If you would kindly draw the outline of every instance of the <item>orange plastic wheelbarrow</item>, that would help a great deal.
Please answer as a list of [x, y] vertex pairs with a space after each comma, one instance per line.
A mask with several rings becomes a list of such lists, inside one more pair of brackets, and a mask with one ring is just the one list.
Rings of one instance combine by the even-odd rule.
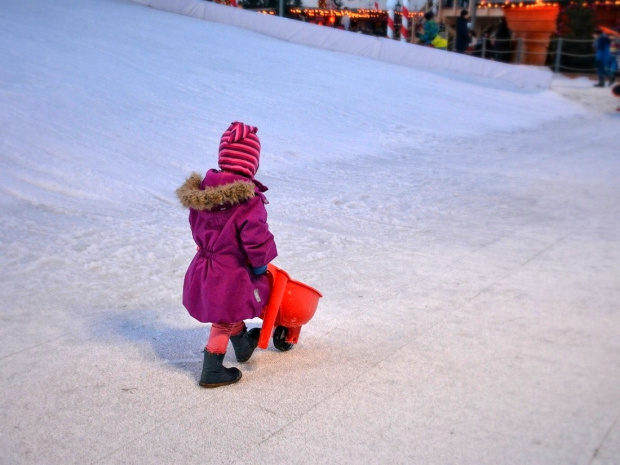
[[298, 341], [301, 329], [314, 315], [322, 294], [315, 289], [303, 283], [291, 279], [285, 271], [269, 263], [268, 268], [272, 286], [271, 293], [262, 315], [263, 322], [258, 343], [259, 348], [266, 349], [273, 333], [273, 345], [280, 351], [290, 350]]

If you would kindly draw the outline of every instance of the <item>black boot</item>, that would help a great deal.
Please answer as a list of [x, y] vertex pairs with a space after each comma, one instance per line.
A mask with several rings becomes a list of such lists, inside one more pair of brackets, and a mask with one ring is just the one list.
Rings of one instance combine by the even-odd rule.
[[236, 368], [227, 368], [223, 366], [224, 354], [216, 354], [209, 352], [205, 349], [204, 352], [204, 356], [203, 367], [199, 384], [203, 387], [212, 388], [230, 384], [237, 382], [241, 378], [242, 374], [241, 371]]
[[604, 79], [600, 78], [599, 77], [599, 82], [593, 86], [596, 87], [603, 87], [605, 86], [604, 81]]
[[235, 336], [230, 337], [235, 353], [237, 361], [241, 363], [248, 361], [252, 355], [257, 346], [260, 333], [260, 328], [253, 328], [248, 332], [244, 325], [242, 332]]

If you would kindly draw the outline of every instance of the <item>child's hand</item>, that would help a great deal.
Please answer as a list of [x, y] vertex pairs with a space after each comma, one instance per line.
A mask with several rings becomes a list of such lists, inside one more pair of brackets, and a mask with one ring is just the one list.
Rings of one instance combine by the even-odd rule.
[[251, 267], [252, 272], [256, 275], [260, 275], [264, 274], [267, 270], [267, 265], [262, 265], [264, 266], [256, 267]]

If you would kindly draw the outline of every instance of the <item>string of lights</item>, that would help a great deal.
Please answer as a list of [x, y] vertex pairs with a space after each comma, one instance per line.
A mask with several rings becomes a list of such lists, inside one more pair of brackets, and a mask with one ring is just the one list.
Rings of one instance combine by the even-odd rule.
[[[504, 8], [528, 8], [579, 6], [587, 7], [601, 7], [605, 6], [616, 7], [620, 6], [620, 0], [604, 0], [582, 1], [571, 0], [564, 2], [553, 1], [547, 2], [540, 0], [533, 2], [513, 2], [509, 0], [502, 2], [488, 2], [484, 0], [477, 5], [477, 9], [491, 8], [489, 9]], [[294, 14], [303, 14], [309, 16], [342, 16], [347, 13], [352, 19], [366, 19], [377, 18], [385, 16], [386, 10], [364, 9], [352, 9], [346, 10], [318, 8], [291, 8], [290, 12]], [[416, 12], [408, 11], [408, 18], [422, 17], [424, 12]], [[273, 10], [259, 10], [260, 13], [273, 14]], [[229, 3], [230, 0], [218, 0], [223, 3]]]
[[484, 0], [478, 4], [478, 9], [487, 8], [530, 8], [553, 7], [579, 6], [588, 7], [616, 6], [620, 6], [620, 0], [608, 0], [584, 1], [580, 2], [572, 0], [567, 2], [546, 2], [538, 0], [538, 1], [532, 3], [528, 2], [512, 2], [508, 0], [505, 2], [486, 2]]
[[[308, 8], [290, 8], [290, 13], [294, 15], [304, 15], [311, 18], [314, 17], [339, 17], [347, 15], [352, 19], [378, 19], [386, 17], [386, 11], [382, 10], [367, 9], [347, 10], [330, 9]], [[409, 19], [422, 18], [424, 13], [420, 12], [415, 12], [409, 11], [407, 16]], [[261, 10], [260, 13], [271, 13], [271, 10]], [[400, 11], [395, 13], [400, 14]]]

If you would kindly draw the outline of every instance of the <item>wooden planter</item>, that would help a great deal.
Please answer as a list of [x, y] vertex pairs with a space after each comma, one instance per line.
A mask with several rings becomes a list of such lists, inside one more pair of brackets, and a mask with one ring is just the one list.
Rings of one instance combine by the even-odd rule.
[[513, 33], [515, 39], [523, 39], [524, 49], [524, 56], [523, 63], [534, 65], [544, 66], [550, 38], [552, 34], [556, 31], [559, 8], [556, 4], [547, 6], [521, 7], [505, 7], [504, 13], [509, 28]]

